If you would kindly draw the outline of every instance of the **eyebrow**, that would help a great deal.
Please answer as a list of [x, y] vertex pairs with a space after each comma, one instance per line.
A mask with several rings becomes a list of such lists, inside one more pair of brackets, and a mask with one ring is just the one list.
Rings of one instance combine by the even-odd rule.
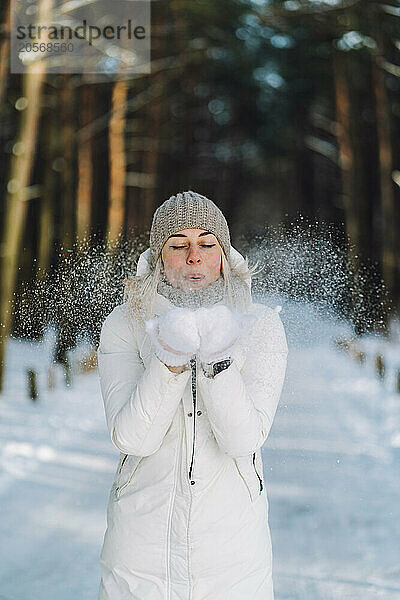
[[[173, 237], [180, 237], [187, 238], [187, 236], [183, 234], [172, 234], [166, 239], [169, 239]], [[199, 237], [211, 234], [213, 235], [212, 232], [206, 231], [199, 234]]]

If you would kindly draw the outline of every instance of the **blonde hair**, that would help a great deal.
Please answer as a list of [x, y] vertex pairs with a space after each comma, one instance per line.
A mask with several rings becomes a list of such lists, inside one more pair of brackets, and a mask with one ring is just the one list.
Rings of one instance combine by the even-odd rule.
[[[143, 275], [132, 275], [124, 280], [124, 286], [123, 301], [127, 303], [129, 309], [132, 316], [142, 323], [147, 319], [152, 317], [154, 301], [156, 297], [158, 285], [163, 271], [163, 267], [162, 258], [160, 253], [153, 269]], [[237, 265], [231, 266], [225, 255], [225, 253], [221, 247], [222, 264], [221, 269], [225, 284], [224, 289], [224, 300], [227, 306], [233, 309], [237, 309], [245, 312], [252, 302], [251, 292], [249, 288], [249, 281], [254, 273], [261, 270], [255, 271], [258, 267], [258, 262], [250, 268], [248, 264], [248, 257], [246, 256], [243, 262]]]

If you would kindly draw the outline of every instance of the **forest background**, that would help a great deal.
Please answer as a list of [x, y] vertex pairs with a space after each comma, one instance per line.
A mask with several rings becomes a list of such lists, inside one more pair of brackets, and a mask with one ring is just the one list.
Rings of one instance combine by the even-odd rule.
[[[151, 2], [151, 73], [123, 77], [113, 68], [103, 75], [68, 73], [10, 73], [10, 0], [2, 0], [0, 16], [0, 240], [0, 365], [4, 363], [5, 343], [9, 335], [40, 339], [50, 318], [59, 326], [55, 360], [64, 363], [80, 329], [87, 329], [95, 345], [103, 318], [121, 298], [123, 278], [132, 270], [140, 252], [145, 249], [153, 212], [168, 196], [190, 188], [213, 199], [227, 216], [234, 246], [245, 252], [277, 230], [286, 237], [327, 226], [331, 247], [345, 256], [352, 280], [341, 308], [352, 305], [350, 314], [356, 335], [371, 329], [387, 331], [390, 315], [399, 311], [400, 303], [400, 2], [375, 0], [207, 1], [159, 0]], [[275, 282], [275, 291], [298, 297], [308, 295], [308, 284], [299, 287], [294, 268], [283, 282]], [[324, 264], [315, 262], [313, 280], [323, 277]]]

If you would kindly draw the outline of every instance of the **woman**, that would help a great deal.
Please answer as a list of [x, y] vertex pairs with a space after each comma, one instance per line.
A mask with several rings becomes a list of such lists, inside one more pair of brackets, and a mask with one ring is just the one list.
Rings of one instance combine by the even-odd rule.
[[98, 351], [98, 367], [107, 423], [112, 442], [120, 452], [120, 460], [109, 496], [107, 524], [100, 562], [102, 573], [98, 600], [273, 600], [271, 540], [268, 523], [268, 502], [263, 473], [261, 449], [270, 431], [284, 381], [288, 349], [279, 310], [251, 302], [251, 270], [243, 256], [231, 247], [228, 225], [222, 213], [210, 199], [188, 190], [166, 200], [154, 213], [150, 234], [150, 246], [139, 258], [136, 275], [126, 282], [124, 301], [109, 314], [103, 323]]

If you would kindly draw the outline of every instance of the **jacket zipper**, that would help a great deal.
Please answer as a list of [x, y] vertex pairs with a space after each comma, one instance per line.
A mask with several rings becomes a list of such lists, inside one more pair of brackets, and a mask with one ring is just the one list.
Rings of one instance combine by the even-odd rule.
[[262, 480], [260, 476], [257, 471], [255, 464], [255, 460], [256, 454], [254, 451], [253, 456], [253, 463], [254, 469], [256, 473], [258, 478], [259, 478], [260, 488], [260, 493], [261, 493], [263, 489]]
[[191, 483], [191, 478], [192, 474], [194, 458], [195, 446], [195, 435], [196, 427], [195, 429], [196, 419], [196, 402], [197, 396], [196, 391], [197, 393], [196, 386], [196, 357], [190, 359], [190, 363], [192, 371], [191, 376], [192, 395], [193, 403], [193, 439], [192, 452], [191, 463], [189, 471], [189, 479]]

